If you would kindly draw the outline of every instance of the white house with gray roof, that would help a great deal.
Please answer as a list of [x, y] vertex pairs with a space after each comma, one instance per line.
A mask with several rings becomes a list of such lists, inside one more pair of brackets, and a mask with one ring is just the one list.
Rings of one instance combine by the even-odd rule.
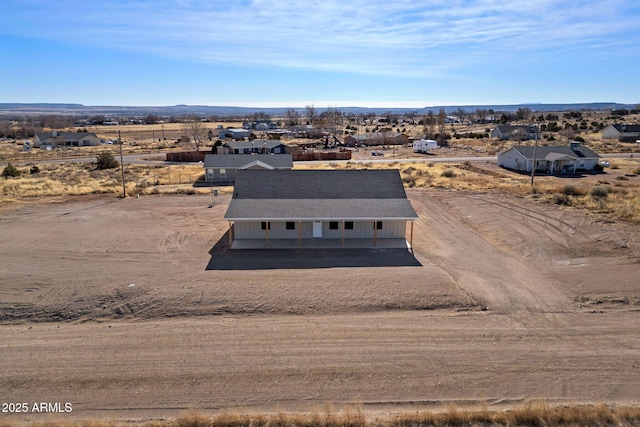
[[[382, 247], [406, 248], [411, 246], [413, 223], [418, 217], [406, 196], [399, 170], [276, 170], [270, 171], [238, 170], [233, 196], [224, 218], [229, 221], [229, 236], [231, 249], [250, 248], [300, 248], [323, 247], [349, 248]], [[409, 242], [407, 242], [407, 221], [411, 225]]]
[[86, 146], [96, 146], [101, 144], [101, 139], [97, 137], [95, 133], [91, 132], [59, 132], [54, 130], [54, 131], [36, 134], [34, 138], [34, 147], [38, 148], [44, 146], [73, 146], [77, 147]]
[[227, 142], [223, 144], [222, 148], [218, 148], [223, 152], [229, 154], [284, 154], [286, 151], [286, 146], [278, 140], [260, 140], [256, 139], [251, 141], [239, 141]]
[[536, 137], [536, 127], [528, 125], [500, 125], [493, 129], [490, 134], [490, 138], [497, 138], [501, 140], [514, 140], [518, 141], [529, 140], [534, 140]]
[[[583, 146], [578, 142], [572, 142], [567, 146], [538, 146], [535, 153], [535, 170], [539, 172], [555, 174], [568, 173], [573, 173], [581, 171], [592, 171], [598, 163], [600, 156], [588, 148]], [[515, 146], [498, 154], [498, 165], [505, 168], [522, 172], [531, 172], [534, 161], [534, 146]]]
[[631, 142], [635, 142], [636, 140], [640, 140], [640, 125], [612, 124], [603, 129], [602, 134], [602, 138], [607, 139], [616, 139], [622, 141]]
[[270, 154], [239, 154], [235, 155], [213, 154], [205, 155], [204, 163], [205, 175], [205, 181], [211, 183], [234, 183], [238, 170], [254, 169], [261, 170], [292, 169], [293, 165], [292, 154], [282, 154], [278, 155]]

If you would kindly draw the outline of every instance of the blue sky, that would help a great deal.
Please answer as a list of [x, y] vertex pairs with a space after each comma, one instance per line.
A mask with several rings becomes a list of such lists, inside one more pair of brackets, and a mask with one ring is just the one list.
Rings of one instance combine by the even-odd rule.
[[77, 0], [2, 0], [0, 23], [0, 102], [59, 102], [92, 105], [165, 105], [186, 104], [250, 106], [342, 106], [415, 107], [447, 105], [596, 102], [640, 103], [640, 3], [636, 0], [333, 0], [306, 1], [290, 0]]

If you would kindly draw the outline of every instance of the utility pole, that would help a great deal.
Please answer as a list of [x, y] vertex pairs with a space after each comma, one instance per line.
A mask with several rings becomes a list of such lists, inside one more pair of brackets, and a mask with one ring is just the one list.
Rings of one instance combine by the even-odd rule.
[[123, 153], [121, 137], [121, 133], [122, 132], [118, 131], [118, 141], [120, 148], [120, 153], [121, 173], [122, 179], [123, 193], [122, 197], [126, 199], [126, 192], [125, 177], [124, 170]]
[[536, 154], [538, 142], [538, 126], [536, 126], [535, 131], [535, 137], [533, 155], [532, 165], [531, 178], [531, 186], [533, 187], [534, 183], [534, 179], [536, 162]]

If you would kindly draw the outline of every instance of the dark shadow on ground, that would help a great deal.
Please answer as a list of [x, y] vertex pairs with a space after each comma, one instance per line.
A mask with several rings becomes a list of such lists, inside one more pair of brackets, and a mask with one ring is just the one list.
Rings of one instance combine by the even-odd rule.
[[362, 267], [390, 267], [423, 266], [408, 249], [345, 249], [341, 248], [331, 249], [275, 249], [229, 250], [229, 236], [227, 231], [209, 252], [211, 258], [205, 270], [259, 270], [282, 269], [306, 269], [329, 268]]

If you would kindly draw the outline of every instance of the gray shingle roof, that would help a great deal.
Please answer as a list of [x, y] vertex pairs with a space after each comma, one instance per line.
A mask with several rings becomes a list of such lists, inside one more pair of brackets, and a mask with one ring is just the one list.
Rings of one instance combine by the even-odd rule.
[[612, 125], [620, 132], [629, 133], [639, 133], [640, 131], [640, 125], [617, 124]]
[[[575, 158], [600, 158], [600, 156], [587, 147], [580, 146], [578, 150], [573, 150], [568, 146], [537, 146], [536, 159], [542, 159], [551, 154], [558, 154]], [[519, 152], [527, 159], [533, 159], [534, 146], [514, 146], [513, 149]]]
[[227, 155], [221, 154], [210, 154], [205, 156], [204, 165], [205, 168], [230, 168], [228, 169], [240, 168], [254, 162], [258, 161], [267, 164], [276, 168], [292, 168], [293, 165], [292, 154], [256, 154], [258, 155], [244, 154]]
[[43, 133], [38, 133], [37, 136], [39, 140], [43, 141], [50, 138], [59, 141], [78, 141], [86, 137], [97, 137], [95, 133], [91, 132], [57, 132], [57, 137], [54, 137], [52, 132], [47, 132]]
[[532, 127], [527, 125], [500, 125], [496, 127], [504, 134], [507, 134], [512, 132], [516, 130], [520, 130], [526, 133], [533, 133], [535, 132], [535, 128], [532, 129]]
[[271, 149], [280, 145], [283, 145], [281, 141], [277, 140], [254, 140], [252, 141], [241, 141], [227, 142], [223, 144], [231, 148], [240, 150], [256, 148], [266, 148]]
[[329, 220], [352, 219], [416, 219], [417, 215], [406, 197], [399, 171], [395, 170], [289, 170], [261, 171], [246, 170], [238, 172], [233, 198], [225, 215], [226, 220], [302, 220], [306, 219]]

